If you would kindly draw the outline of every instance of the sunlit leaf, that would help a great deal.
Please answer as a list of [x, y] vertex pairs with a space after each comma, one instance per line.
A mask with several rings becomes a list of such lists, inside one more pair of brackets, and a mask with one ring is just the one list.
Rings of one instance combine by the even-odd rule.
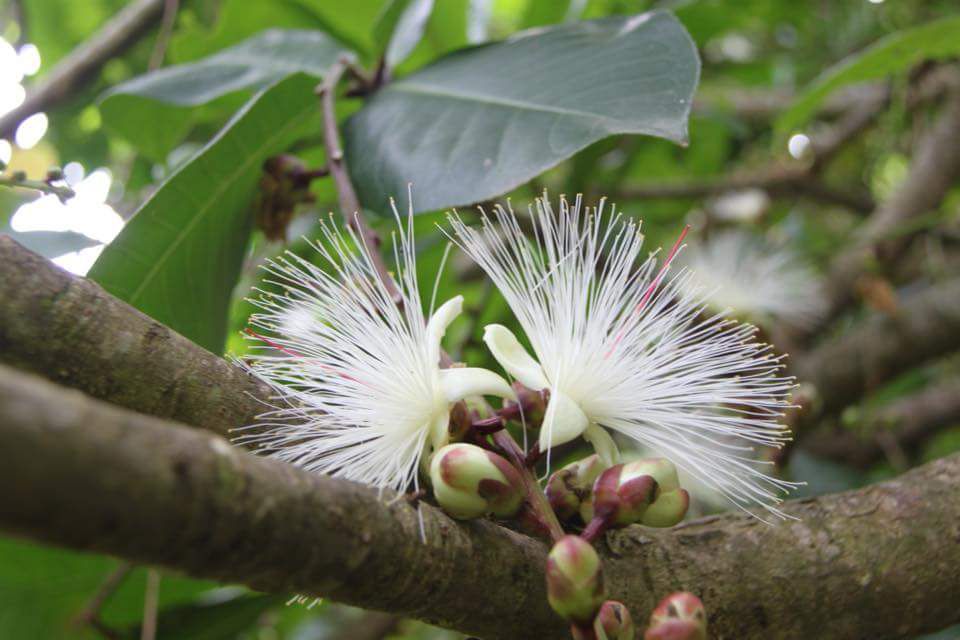
[[390, 0], [386, 5], [374, 28], [375, 37], [378, 42], [386, 44], [384, 56], [388, 67], [392, 68], [402, 61], [411, 53], [423, 36], [434, 4], [433, 0]]
[[89, 274], [110, 292], [215, 353], [223, 352], [228, 306], [251, 228], [251, 203], [265, 159], [284, 150], [310, 128], [318, 129], [316, 100], [312, 90], [316, 80], [302, 74], [296, 74], [260, 92], [197, 155], [171, 176], [134, 216], [114, 242], [107, 247]]

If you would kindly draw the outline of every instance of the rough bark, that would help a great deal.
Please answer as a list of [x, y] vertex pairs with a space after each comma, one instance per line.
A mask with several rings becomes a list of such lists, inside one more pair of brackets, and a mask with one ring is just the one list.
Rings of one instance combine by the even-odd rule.
[[960, 379], [951, 379], [935, 384], [915, 394], [903, 397], [883, 409], [871, 413], [860, 420], [856, 431], [848, 428], [822, 429], [810, 434], [804, 441], [803, 448], [816, 455], [862, 469], [866, 469], [887, 457], [897, 457], [907, 459], [916, 455], [924, 443], [941, 429], [954, 425], [960, 425]]
[[[247, 584], [256, 589], [315, 595], [414, 617], [489, 638], [566, 638], [565, 627], [546, 605], [543, 572], [546, 546], [488, 521], [457, 523], [430, 506], [422, 506], [424, 543], [413, 506], [353, 483], [312, 474], [234, 449], [218, 436], [114, 407], [3, 366], [0, 371], [0, 483], [13, 488], [0, 503], [0, 527], [16, 534], [77, 549], [115, 554], [140, 563], [161, 565], [199, 577]], [[913, 471], [894, 481], [839, 495], [788, 503], [784, 511], [799, 519], [770, 526], [744, 513], [711, 518], [662, 532], [636, 527], [610, 533], [601, 545], [610, 596], [624, 601], [642, 621], [659, 598], [678, 589], [692, 590], [706, 601], [713, 638], [895, 638], [940, 628], [960, 620], [960, 510], [960, 454]]]
[[253, 416], [263, 410], [262, 401], [269, 397], [269, 388], [246, 375], [241, 369], [212, 354], [109, 294], [92, 281], [69, 274], [42, 257], [28, 251], [7, 236], [0, 236], [0, 349], [0, 362], [43, 374], [54, 381], [144, 413], [167, 417], [225, 434], [231, 428], [248, 424]]

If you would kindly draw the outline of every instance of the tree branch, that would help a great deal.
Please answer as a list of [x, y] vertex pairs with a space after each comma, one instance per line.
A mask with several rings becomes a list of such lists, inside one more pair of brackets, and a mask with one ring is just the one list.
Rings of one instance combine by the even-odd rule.
[[960, 423], [960, 377], [937, 383], [919, 392], [904, 397], [865, 417], [855, 431], [848, 428], [823, 429], [813, 432], [804, 441], [802, 448], [818, 456], [834, 460], [861, 469], [865, 469], [884, 459], [891, 444], [906, 455], [915, 455], [923, 444], [932, 436], [945, 427]]
[[949, 190], [960, 176], [960, 145], [956, 144], [960, 136], [960, 88], [949, 94], [937, 120], [918, 143], [908, 175], [891, 197], [877, 208], [856, 235], [855, 243], [837, 257], [831, 267], [829, 278], [831, 305], [831, 316], [835, 316], [852, 301], [856, 282], [868, 269], [872, 261], [892, 262], [901, 254], [909, 239], [909, 235], [895, 233], [903, 224], [938, 207]]
[[[198, 577], [242, 583], [264, 591], [303, 593], [396, 613], [491, 638], [565, 637], [565, 625], [546, 605], [543, 571], [546, 546], [488, 521], [457, 523], [429, 505], [421, 505], [426, 542], [421, 541], [416, 507], [356, 484], [304, 471], [234, 449], [217, 436], [118, 408], [0, 366], [0, 482], [15, 489], [0, 503], [0, 528], [20, 535], [73, 548], [115, 554], [140, 563], [166, 566]], [[960, 620], [960, 501], [955, 500], [960, 481], [960, 454], [910, 472], [895, 481], [844, 494], [787, 503], [784, 511], [800, 520], [769, 526], [744, 513], [713, 517], [665, 531], [634, 527], [611, 533], [601, 545], [609, 593], [637, 612], [649, 611], [664, 594], [682, 589], [692, 590], [705, 600], [714, 637], [759, 638], [895, 638], [941, 628]], [[830, 603], [830, 616], [824, 621], [824, 603]]]
[[0, 117], [0, 138], [10, 137], [22, 120], [35, 113], [47, 110], [63, 101], [85, 82], [110, 59], [122, 53], [134, 43], [160, 19], [165, 0], [135, 0], [129, 4], [88, 40], [75, 49], [55, 66], [37, 85], [30, 87], [26, 98], [21, 105]]

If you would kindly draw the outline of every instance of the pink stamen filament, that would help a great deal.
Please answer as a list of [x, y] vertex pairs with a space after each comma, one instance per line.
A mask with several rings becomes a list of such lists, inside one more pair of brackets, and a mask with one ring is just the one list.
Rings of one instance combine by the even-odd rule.
[[[280, 345], [266, 337], [261, 335], [249, 328], [245, 328], [244, 332], [253, 337], [263, 342], [269, 346], [293, 357], [307, 359], [306, 357]], [[320, 368], [348, 380], [362, 384], [366, 384], [359, 381], [352, 377], [324, 364], [318, 363], [314, 363]]]

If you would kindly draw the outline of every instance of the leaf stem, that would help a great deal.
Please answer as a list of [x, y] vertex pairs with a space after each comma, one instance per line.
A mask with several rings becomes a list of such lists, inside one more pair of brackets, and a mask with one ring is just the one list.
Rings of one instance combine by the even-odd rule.
[[379, 278], [395, 303], [402, 304], [402, 298], [379, 250], [381, 242], [379, 236], [366, 222], [357, 196], [349, 176], [341, 144], [335, 109], [335, 95], [338, 84], [353, 63], [348, 57], [341, 57], [333, 64], [322, 82], [316, 87], [315, 92], [320, 97], [323, 122], [323, 131], [324, 145], [327, 157], [327, 167], [334, 181], [341, 211], [351, 229], [355, 232], [370, 254]]
[[67, 186], [59, 186], [47, 181], [33, 180], [21, 175], [15, 173], [10, 175], [0, 175], [0, 186], [15, 187], [34, 190], [44, 193], [55, 195], [63, 202], [75, 196], [74, 190]]

